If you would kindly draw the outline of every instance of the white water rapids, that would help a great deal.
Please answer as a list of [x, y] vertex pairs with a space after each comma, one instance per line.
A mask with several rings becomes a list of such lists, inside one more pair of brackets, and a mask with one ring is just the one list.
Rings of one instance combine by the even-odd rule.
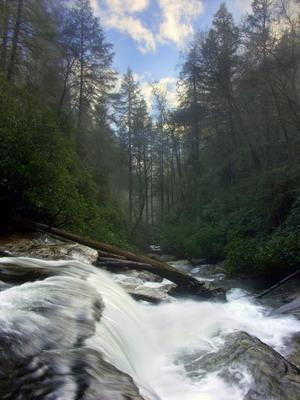
[[[0, 263], [8, 269], [17, 265], [19, 270], [47, 270], [48, 276], [42, 281], [26, 283], [20, 286], [15, 286], [0, 293], [0, 320], [8, 323], [21, 309], [23, 317], [26, 311], [28, 326], [33, 322], [39, 327], [39, 319], [29, 319], [33, 312], [30, 307], [31, 303], [42, 302], [49, 292], [52, 296], [51, 287], [53, 283], [61, 290], [60, 296], [71, 304], [65, 313], [75, 312], [81, 305], [76, 290], [84, 285], [85, 294], [80, 295], [89, 300], [90, 293], [99, 293], [105, 305], [100, 321], [96, 323], [96, 333], [86, 340], [86, 345], [104, 354], [107, 361], [132, 377], [140, 388], [142, 393], [147, 400], [157, 399], [156, 395], [163, 400], [242, 400], [252, 381], [246, 370], [239, 372], [242, 376], [239, 386], [228, 385], [217, 373], [211, 373], [196, 381], [189, 378], [185, 372], [184, 367], [177, 359], [191, 352], [210, 353], [223, 346], [222, 335], [235, 331], [244, 331], [255, 336], [284, 355], [287, 350], [285, 343], [293, 334], [300, 331], [300, 321], [290, 317], [270, 317], [267, 310], [255, 304], [246, 297], [240, 297], [241, 291], [237, 289], [230, 292], [226, 303], [201, 302], [189, 300], [180, 300], [155, 306], [135, 302], [114, 282], [108, 274], [88, 265], [72, 261], [53, 262], [22, 258], [3, 258]], [[50, 302], [57, 302], [57, 307], [63, 307], [57, 295], [53, 295]], [[65, 324], [66, 334], [71, 335], [72, 326]], [[62, 284], [58, 286], [60, 279]]]
[[154, 372], [150, 385], [158, 392], [163, 400], [243, 400], [245, 394], [248, 390], [251, 383], [251, 379], [246, 370], [240, 372], [243, 376], [242, 385], [234, 387], [229, 385], [215, 373], [210, 374], [198, 382], [191, 381], [186, 375], [183, 366], [174, 364], [174, 359], [186, 352], [197, 351], [208, 353], [221, 348], [223, 344], [222, 335], [235, 331], [244, 331], [255, 336], [281, 353], [285, 353], [287, 349], [285, 343], [289, 337], [300, 330], [300, 321], [289, 317], [276, 318], [267, 316], [267, 310], [254, 304], [247, 298], [234, 299], [242, 294], [237, 288], [230, 293], [228, 303], [221, 303], [186, 301], [177, 301], [173, 303], [156, 306], [144, 306], [143, 311], [149, 327], [149, 333], [156, 344], [156, 359], [157, 373]]

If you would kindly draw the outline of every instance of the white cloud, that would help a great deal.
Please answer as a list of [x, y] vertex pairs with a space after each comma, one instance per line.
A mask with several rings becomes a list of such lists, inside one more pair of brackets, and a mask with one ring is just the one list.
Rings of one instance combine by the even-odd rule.
[[235, 0], [236, 3], [238, 7], [242, 12], [247, 13], [245, 12], [250, 12], [251, 10], [251, 5], [253, 0]]
[[[159, 88], [166, 96], [168, 107], [173, 108], [177, 107], [177, 93], [176, 89], [177, 79], [174, 77], [167, 76], [154, 83], [154, 85], [159, 87]], [[145, 79], [149, 79], [149, 75], [147, 74], [140, 76], [135, 75], [140, 84], [141, 91], [147, 103], [149, 110], [153, 110], [153, 101], [154, 99], [153, 94], [152, 83]]]
[[128, 15], [115, 14], [111, 14], [106, 17], [105, 21], [105, 25], [110, 28], [116, 28], [120, 31], [124, 33], [129, 34], [138, 44], [140, 51], [144, 53], [150, 51], [154, 51], [156, 48], [156, 43], [153, 35], [143, 24], [140, 20], [132, 16]]
[[[105, 3], [109, 6], [110, 10], [111, 10], [117, 13], [121, 11], [130, 12], [128, 13], [135, 12], [140, 12], [147, 8], [149, 4], [149, 0], [105, 0]], [[98, 0], [92, 0], [95, 2]]]
[[[140, 51], [144, 52], [155, 51], [156, 47], [158, 43], [172, 43], [181, 48], [185, 42], [193, 36], [193, 23], [198, 16], [203, 12], [203, 0], [101, 0], [91, 0], [93, 6], [99, 16], [106, 27], [116, 29], [130, 36], [138, 45]], [[152, 24], [151, 29], [146, 26], [140, 13], [148, 11]], [[154, 11], [155, 4], [159, 9], [159, 14]]]
[[194, 31], [193, 26], [194, 20], [202, 14], [204, 8], [202, 0], [157, 0], [160, 7], [162, 16], [162, 21], [159, 29], [159, 33], [157, 37], [160, 42], [174, 42], [178, 47], [182, 47], [186, 41], [192, 37]]
[[148, 108], [151, 112], [153, 100], [153, 96], [151, 84], [149, 82], [143, 81], [144, 82], [140, 82], [140, 86], [142, 94], [148, 106]]
[[176, 91], [177, 85], [177, 79], [173, 77], [163, 77], [158, 83], [158, 84], [166, 94], [167, 102], [169, 107], [174, 108], [178, 105], [177, 102], [177, 89]]
[[136, 41], [141, 52], [155, 51], [156, 46], [156, 42], [153, 34], [143, 23], [139, 15], [139, 13], [147, 9], [149, 5], [149, 0], [104, 0], [99, 6], [99, 0], [92, 0], [92, 4], [97, 13], [106, 27], [116, 29], [128, 35], [135, 41]]

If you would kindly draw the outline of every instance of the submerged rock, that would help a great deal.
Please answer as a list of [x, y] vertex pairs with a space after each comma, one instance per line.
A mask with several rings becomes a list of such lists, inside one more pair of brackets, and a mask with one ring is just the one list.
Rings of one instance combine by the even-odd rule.
[[190, 355], [183, 360], [187, 372], [191, 378], [196, 380], [204, 376], [210, 372], [216, 372], [220, 376], [230, 383], [237, 385], [244, 389], [244, 400], [264, 400], [268, 399], [277, 400], [296, 400], [300, 399], [300, 370], [277, 352], [257, 338], [250, 335], [244, 332], [235, 332], [225, 336], [223, 346], [218, 350], [208, 354], [196, 354]]

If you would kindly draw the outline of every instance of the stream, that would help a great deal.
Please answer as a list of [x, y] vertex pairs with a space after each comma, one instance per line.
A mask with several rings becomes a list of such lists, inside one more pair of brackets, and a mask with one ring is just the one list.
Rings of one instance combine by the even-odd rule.
[[[58, 354], [63, 351], [65, 368], [70, 365], [68, 351], [77, 347], [96, 352], [99, 357], [128, 376], [132, 377], [144, 400], [247, 400], [254, 399], [279, 400], [283, 399], [296, 400], [300, 398], [299, 370], [283, 358], [289, 356], [290, 349], [289, 340], [300, 331], [300, 321], [292, 316], [271, 316], [269, 307], [254, 301], [246, 290], [236, 286], [227, 291], [227, 302], [198, 301], [187, 298], [174, 298], [156, 305], [143, 301], [136, 303], [117, 282], [125, 278], [118, 274], [111, 274], [79, 261], [48, 261], [19, 257], [0, 258], [1, 278], [14, 276], [5, 280], [7, 285], [0, 293], [0, 333], [1, 343], [17, 332], [18, 340], [5, 347], [4, 359], [16, 357], [25, 360], [46, 349]], [[70, 385], [64, 385], [59, 395], [44, 399], [79, 399], [71, 393]], [[2, 398], [35, 399], [36, 385], [29, 397], [3, 396], [4, 388], [0, 386]], [[159, 290], [171, 282], [156, 283], [144, 281], [144, 285]], [[214, 281], [214, 277], [199, 277], [199, 269], [193, 269], [199, 280]], [[109, 396], [102, 399], [124, 399], [109, 391]], [[100, 380], [97, 384], [107, 384], [110, 388], [110, 381]], [[254, 355], [244, 358], [247, 349]], [[98, 304], [95, 312], [91, 313], [94, 304]], [[269, 376], [278, 372], [280, 378]], [[126, 399], [140, 398], [128, 395]], [[99, 399], [92, 396], [82, 398]], [[284, 372], [277, 371], [282, 366]], [[281, 387], [281, 377], [285, 384]], [[95, 372], [93, 379], [98, 380]], [[245, 349], [237, 346], [246, 345]]]
[[[155, 353], [160, 355], [156, 361], [158, 369], [153, 369], [153, 375], [151, 379], [151, 386], [156, 389], [163, 400], [198, 400], [202, 399], [217, 400], [243, 400], [251, 385], [251, 377], [247, 371], [247, 366], [234, 372], [237, 377], [237, 384], [231, 385], [221, 378], [223, 365], [220, 369], [210, 373], [206, 373], [201, 364], [198, 369], [188, 368], [190, 362], [193, 368], [195, 357], [203, 357], [220, 349], [225, 345], [224, 336], [230, 332], [243, 331], [255, 336], [282, 354], [288, 354], [287, 339], [300, 330], [300, 321], [289, 317], [273, 318], [268, 316], [268, 310], [256, 304], [245, 298], [238, 299], [244, 293], [237, 289], [233, 289], [228, 295], [228, 303], [199, 302], [187, 300], [182, 300], [158, 306], [142, 306], [143, 315], [147, 321], [149, 334], [157, 349]], [[226, 367], [226, 360], [222, 361]], [[159, 371], [158, 375], [154, 371]]]

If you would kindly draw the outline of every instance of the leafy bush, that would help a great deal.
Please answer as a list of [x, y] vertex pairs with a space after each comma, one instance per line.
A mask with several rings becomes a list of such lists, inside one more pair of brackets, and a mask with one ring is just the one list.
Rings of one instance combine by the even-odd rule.
[[204, 258], [211, 262], [215, 262], [224, 258], [224, 234], [218, 229], [213, 227], [205, 226], [200, 228], [196, 228], [189, 224], [183, 225], [168, 224], [163, 226], [160, 231], [159, 242], [164, 252], [175, 254], [182, 257], [195, 257]]
[[256, 261], [256, 256], [258, 248], [258, 242], [254, 239], [237, 237], [230, 242], [227, 248], [226, 256], [226, 268], [228, 273], [232, 275], [241, 274], [252, 274], [252, 272], [257, 272], [255, 267]]
[[47, 108], [43, 107], [38, 99], [30, 95], [0, 79], [0, 205], [2, 216], [2, 224], [6, 218], [25, 217], [51, 224], [55, 223], [66, 227], [71, 230], [112, 243], [118, 243], [125, 242], [125, 231], [122, 216], [116, 208], [103, 204], [99, 208], [97, 201], [99, 188], [94, 183], [89, 173], [84, 167], [78, 158], [71, 143], [64, 139], [54, 116]]
[[252, 238], [237, 238], [231, 241], [227, 247], [226, 262], [226, 268], [229, 274], [234, 275], [262, 276], [273, 277], [284, 275], [288, 273], [299, 266], [300, 260], [300, 236], [289, 233], [282, 228], [269, 237], [250, 239]]
[[221, 230], [211, 227], [203, 227], [191, 236], [183, 240], [183, 244], [185, 253], [193, 257], [198, 257], [205, 258], [209, 262], [215, 262], [224, 259], [224, 235], [219, 231]]

